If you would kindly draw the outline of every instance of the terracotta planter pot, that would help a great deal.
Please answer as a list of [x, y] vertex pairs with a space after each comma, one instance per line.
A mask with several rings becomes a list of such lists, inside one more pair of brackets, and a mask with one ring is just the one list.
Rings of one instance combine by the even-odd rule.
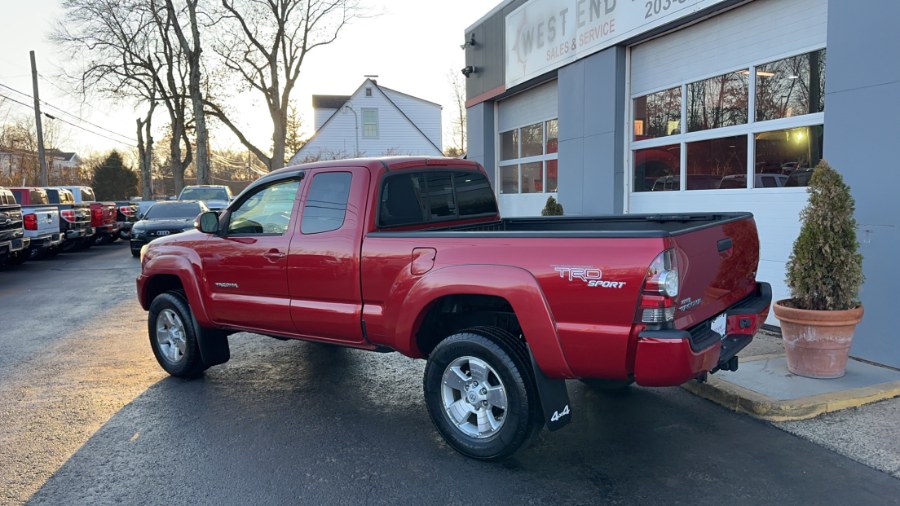
[[781, 323], [782, 336], [786, 354], [788, 370], [793, 374], [813, 378], [837, 378], [844, 375], [854, 332], [857, 324], [861, 321], [864, 312], [862, 306], [850, 310], [828, 311], [806, 310], [786, 306], [790, 299], [775, 302], [773, 307], [775, 316]]

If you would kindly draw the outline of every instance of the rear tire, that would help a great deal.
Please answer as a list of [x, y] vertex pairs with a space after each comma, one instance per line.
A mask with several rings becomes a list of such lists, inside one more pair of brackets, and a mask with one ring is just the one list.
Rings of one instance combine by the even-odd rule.
[[196, 332], [193, 324], [194, 320], [189, 306], [183, 295], [179, 292], [170, 291], [156, 297], [150, 305], [148, 320], [148, 331], [151, 347], [156, 358], [161, 367], [173, 376], [189, 378], [199, 376], [206, 369], [199, 349]]
[[424, 389], [427, 408], [434, 425], [449, 445], [467, 457], [488, 461], [506, 458], [530, 441], [542, 425], [539, 399], [527, 358], [527, 351], [514, 336], [503, 330], [495, 328], [474, 328], [461, 331], [441, 341], [430, 354], [424, 376]]

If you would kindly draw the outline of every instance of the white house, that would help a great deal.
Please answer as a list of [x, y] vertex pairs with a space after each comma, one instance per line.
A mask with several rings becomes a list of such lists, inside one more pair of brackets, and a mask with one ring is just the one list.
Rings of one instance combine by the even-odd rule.
[[351, 96], [325, 95], [313, 95], [313, 104], [315, 115], [315, 134], [291, 159], [290, 164], [319, 159], [336, 159], [363, 156], [404, 155], [442, 155], [441, 105], [380, 86], [374, 79], [367, 78]]

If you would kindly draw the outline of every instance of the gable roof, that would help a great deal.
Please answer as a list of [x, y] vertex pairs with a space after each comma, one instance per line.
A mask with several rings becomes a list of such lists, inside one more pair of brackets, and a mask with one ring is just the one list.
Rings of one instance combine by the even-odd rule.
[[[397, 110], [418, 133], [441, 154], [444, 151], [434, 143], [409, 117], [390, 97], [384, 90], [386, 90], [403, 95], [422, 102], [436, 106], [442, 109], [441, 105], [387, 88], [379, 86], [376, 81], [370, 78], [366, 78], [360, 86], [355, 91], [336, 107], [334, 112], [293, 156], [292, 159], [302, 152], [319, 134], [330, 122], [337, 114], [342, 106], [358, 94], [368, 84], [370, 84], [380, 91], [382, 95], [393, 108]], [[346, 97], [338, 95], [314, 95], [314, 108], [315, 106], [315, 97], [330, 97], [334, 99]]]

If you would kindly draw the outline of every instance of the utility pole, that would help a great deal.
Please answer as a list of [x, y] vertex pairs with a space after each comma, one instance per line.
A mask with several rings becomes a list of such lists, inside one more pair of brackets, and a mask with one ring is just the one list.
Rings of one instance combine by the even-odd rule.
[[45, 153], [43, 136], [38, 85], [38, 75], [35, 58], [35, 53], [32, 49], [30, 56], [33, 81], [34, 111], [35, 111], [36, 127], [38, 146], [38, 154], [40, 166], [40, 186], [49, 186], [49, 180]]

